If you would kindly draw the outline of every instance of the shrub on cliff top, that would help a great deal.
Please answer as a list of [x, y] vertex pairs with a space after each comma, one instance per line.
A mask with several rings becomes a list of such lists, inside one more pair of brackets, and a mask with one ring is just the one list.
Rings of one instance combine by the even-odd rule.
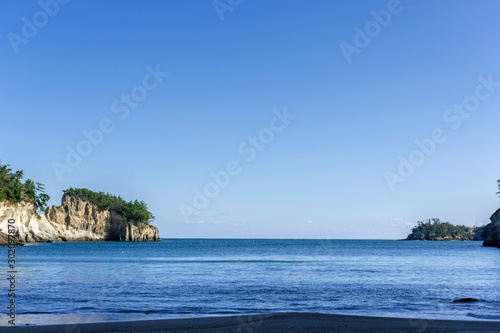
[[80, 198], [83, 200], [91, 202], [97, 205], [102, 210], [113, 209], [129, 221], [133, 222], [135, 225], [139, 222], [144, 222], [149, 224], [154, 218], [153, 214], [147, 209], [147, 204], [143, 201], [136, 200], [127, 202], [119, 196], [116, 196], [109, 193], [91, 191], [91, 190], [84, 188], [74, 188], [70, 187], [69, 189], [63, 190], [64, 193], [72, 196]]
[[497, 182], [498, 189], [499, 191], [495, 194], [499, 195], [500, 198], [500, 181], [499, 179]]
[[47, 194], [44, 193], [44, 185], [29, 179], [24, 182], [22, 180], [24, 176], [24, 172], [22, 170], [13, 172], [9, 167], [9, 165], [0, 165], [0, 202], [8, 200], [15, 203], [23, 201], [32, 202], [35, 206], [35, 211], [38, 209], [42, 211], [46, 209], [47, 203], [50, 198]]

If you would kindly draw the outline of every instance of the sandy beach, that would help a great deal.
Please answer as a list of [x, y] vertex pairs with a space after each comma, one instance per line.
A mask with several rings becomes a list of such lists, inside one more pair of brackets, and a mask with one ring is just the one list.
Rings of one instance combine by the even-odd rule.
[[0, 331], [25, 332], [74, 332], [78, 333], [87, 332], [236, 332], [240, 333], [261, 332], [378, 332], [500, 332], [500, 321], [468, 321], [391, 318], [305, 313], [276, 313], [274, 314], [239, 316], [211, 317], [201, 318], [116, 322], [91, 323], [63, 325], [35, 326], [19, 326], [10, 328], [0, 327]]

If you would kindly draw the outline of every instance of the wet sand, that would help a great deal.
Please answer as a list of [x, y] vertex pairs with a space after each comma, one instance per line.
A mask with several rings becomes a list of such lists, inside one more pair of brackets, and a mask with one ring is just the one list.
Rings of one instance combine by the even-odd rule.
[[273, 314], [215, 317], [180, 319], [110, 322], [61, 325], [0, 327], [0, 331], [23, 332], [64, 332], [71, 333], [94, 332], [227, 332], [249, 333], [256, 332], [383, 332], [500, 332], [500, 321], [471, 321], [437, 320], [394, 318], [357, 316], [307, 313], [277, 313]]

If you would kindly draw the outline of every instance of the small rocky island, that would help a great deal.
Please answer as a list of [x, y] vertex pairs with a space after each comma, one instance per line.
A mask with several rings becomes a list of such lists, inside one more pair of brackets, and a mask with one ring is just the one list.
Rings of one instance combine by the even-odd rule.
[[[22, 182], [23, 171], [12, 172], [7, 165], [0, 165], [0, 245], [8, 245], [9, 219], [14, 228], [17, 241], [24, 242], [96, 241], [161, 241], [158, 229], [150, 224], [154, 216], [149, 212], [145, 203], [137, 200], [128, 202], [119, 197], [107, 193], [91, 191], [87, 189], [77, 189], [71, 188], [63, 191], [62, 201], [60, 206], [45, 207], [50, 197], [43, 192], [43, 185], [29, 180]], [[38, 213], [42, 208], [46, 208], [44, 214]]]
[[449, 241], [451, 240], [464, 241], [483, 240], [482, 236], [483, 232], [483, 227], [472, 227], [461, 225], [454, 225], [448, 222], [443, 222], [436, 218], [435, 218], [424, 221], [418, 221], [417, 226], [414, 227], [406, 239], [407, 240], [418, 240], [441, 241]]

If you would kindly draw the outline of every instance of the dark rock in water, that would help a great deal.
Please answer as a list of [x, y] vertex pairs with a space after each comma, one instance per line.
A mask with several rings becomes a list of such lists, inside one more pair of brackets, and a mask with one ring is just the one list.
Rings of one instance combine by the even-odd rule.
[[500, 209], [498, 209], [490, 218], [491, 223], [490, 223], [484, 227], [482, 236], [484, 237], [483, 246], [488, 247], [500, 247]]
[[477, 302], [480, 300], [473, 298], [462, 298], [452, 301], [455, 302], [464, 303], [471, 302]]

